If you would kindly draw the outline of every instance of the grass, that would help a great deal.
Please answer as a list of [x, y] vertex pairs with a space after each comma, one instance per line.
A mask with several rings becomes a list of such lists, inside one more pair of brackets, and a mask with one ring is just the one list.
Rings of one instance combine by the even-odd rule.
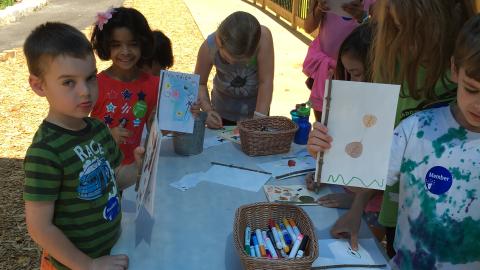
[[4, 9], [5, 8], [14, 4], [16, 2], [13, 0], [0, 0], [0, 10]]

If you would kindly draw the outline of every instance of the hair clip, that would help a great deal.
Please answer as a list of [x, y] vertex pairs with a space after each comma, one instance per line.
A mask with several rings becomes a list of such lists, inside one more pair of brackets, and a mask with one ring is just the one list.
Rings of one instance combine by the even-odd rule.
[[108, 22], [108, 20], [112, 18], [112, 14], [115, 10], [113, 8], [109, 8], [107, 11], [103, 12], [98, 12], [97, 15], [97, 19], [96, 24], [100, 30], [100, 31], [103, 30], [103, 26]]

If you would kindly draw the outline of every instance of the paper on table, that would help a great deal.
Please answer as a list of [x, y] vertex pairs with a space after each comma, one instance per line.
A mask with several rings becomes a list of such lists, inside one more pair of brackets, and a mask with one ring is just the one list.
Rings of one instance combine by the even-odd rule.
[[203, 149], [207, 149], [208, 148], [226, 143], [230, 143], [231, 141], [219, 136], [215, 136], [211, 137], [209, 136], [205, 136], [203, 147]]
[[182, 191], [185, 191], [195, 186], [204, 179], [203, 175], [206, 173], [202, 172], [197, 172], [199, 173], [194, 173], [183, 176], [181, 179], [170, 184], [170, 186], [171, 186], [178, 189]]
[[213, 165], [202, 177], [208, 182], [216, 183], [241, 189], [249, 191], [258, 192], [262, 187], [269, 179], [272, 175], [245, 170], [217, 165]]
[[[390, 269], [387, 261], [380, 251], [374, 239], [359, 239], [359, 247], [358, 251], [353, 251], [347, 239], [318, 239], [318, 246], [321, 251], [318, 258], [313, 263], [312, 267], [340, 266], [345, 265], [363, 265], [368, 266], [385, 264], [385, 267], [371, 268], [368, 269]], [[366, 269], [364, 268], [347, 268], [350, 269]]]
[[[311, 169], [315, 168], [315, 162], [306, 162], [304, 158], [285, 158], [279, 160], [258, 164], [259, 167], [266, 171], [271, 173], [274, 177], [285, 174], [300, 171], [307, 169]], [[290, 165], [288, 164], [290, 160]], [[314, 160], [311, 157], [309, 158]]]

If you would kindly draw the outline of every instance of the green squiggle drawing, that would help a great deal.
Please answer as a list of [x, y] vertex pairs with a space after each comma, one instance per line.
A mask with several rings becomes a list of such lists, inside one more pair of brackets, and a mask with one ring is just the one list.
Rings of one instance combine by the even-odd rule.
[[329, 175], [327, 179], [327, 182], [330, 182], [336, 184], [340, 179], [343, 184], [344, 185], [348, 185], [355, 180], [359, 181], [363, 186], [364, 187], [371, 187], [374, 183], [380, 188], [384, 187], [383, 186], [384, 180], [378, 181], [376, 179], [372, 181], [367, 185], [363, 180], [357, 177], [353, 177], [349, 180], [347, 182], [341, 174], [340, 174], [336, 177], [332, 176], [334, 175]]

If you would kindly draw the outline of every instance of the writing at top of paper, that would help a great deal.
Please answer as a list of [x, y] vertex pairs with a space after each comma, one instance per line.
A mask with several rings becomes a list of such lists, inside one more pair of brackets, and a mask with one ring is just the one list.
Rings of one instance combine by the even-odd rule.
[[162, 70], [160, 74], [159, 94], [158, 115], [159, 126], [161, 130], [178, 131], [176, 132], [193, 133], [194, 118], [190, 110], [190, 108], [197, 99], [199, 86], [199, 75]]
[[[329, 135], [335, 140], [330, 149], [324, 153], [320, 180], [325, 183], [383, 190], [385, 189], [389, 158], [400, 86], [396, 85], [357, 82], [332, 80], [331, 95], [328, 122]], [[326, 100], [324, 106], [324, 113], [326, 110]], [[329, 86], [329, 82], [327, 81], [326, 90]], [[317, 170], [321, 166], [317, 163]]]

